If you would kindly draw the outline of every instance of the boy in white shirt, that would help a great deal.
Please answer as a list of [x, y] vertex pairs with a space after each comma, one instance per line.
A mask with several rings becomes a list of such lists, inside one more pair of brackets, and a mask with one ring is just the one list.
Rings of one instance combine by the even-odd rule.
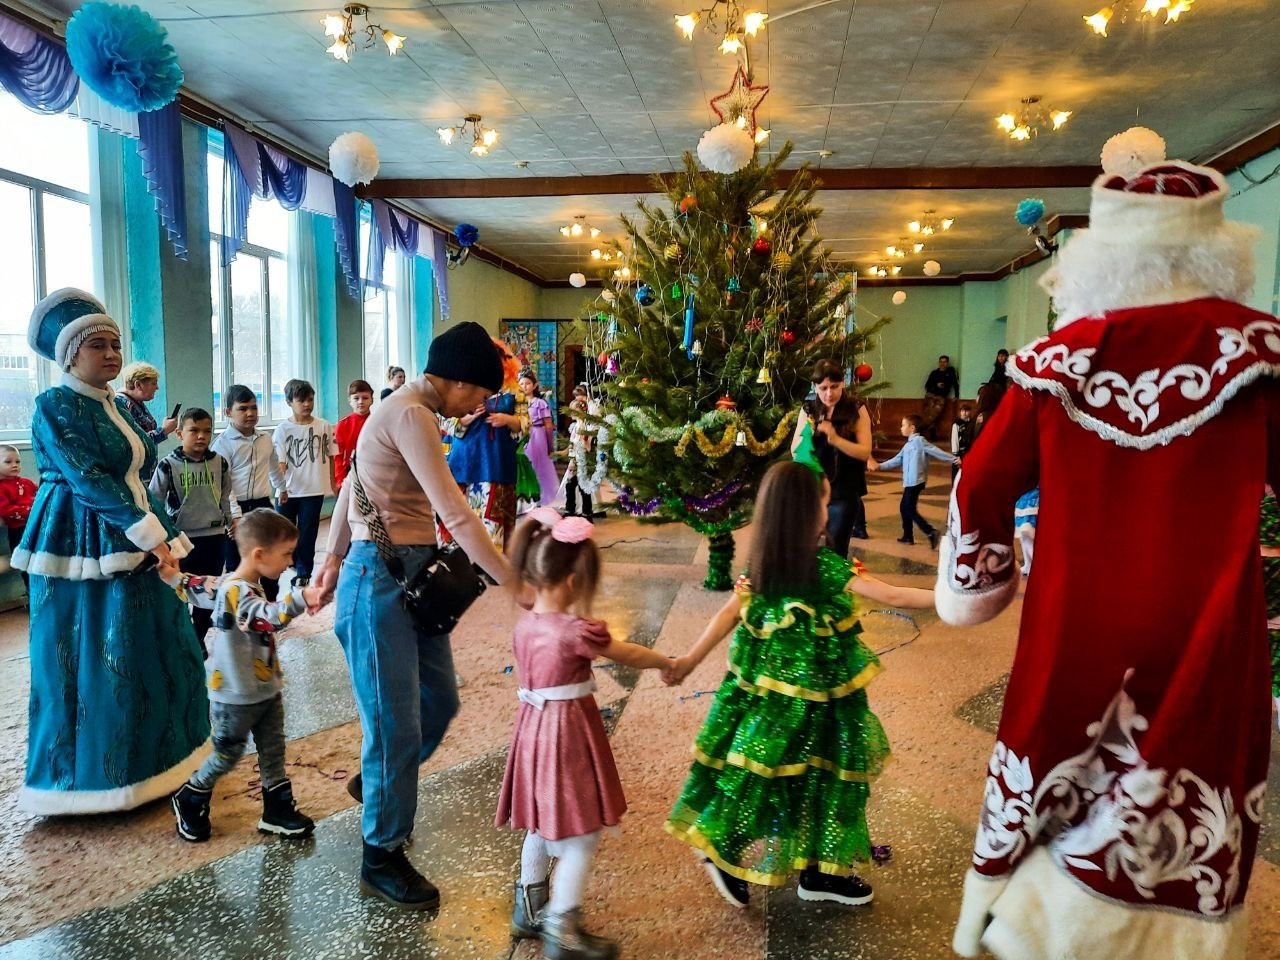
[[333, 428], [329, 423], [312, 415], [316, 392], [308, 381], [291, 378], [285, 385], [285, 397], [293, 413], [289, 419], [277, 425], [273, 438], [274, 446], [284, 484], [279, 512], [298, 526], [299, 538], [294, 553], [294, 587], [308, 586], [313, 572], [315, 545], [324, 498], [334, 492], [334, 456], [337, 452]]
[[[257, 429], [259, 410], [257, 396], [248, 386], [233, 383], [223, 394], [223, 411], [229, 425], [215, 440], [211, 449], [225, 459], [230, 468], [234, 517], [260, 508], [273, 509], [272, 497], [277, 494], [281, 505], [288, 499], [271, 436], [267, 432]], [[233, 571], [239, 566], [241, 558], [234, 536], [226, 539], [224, 569]], [[274, 601], [278, 593], [278, 581], [264, 577], [261, 584], [268, 599]]]

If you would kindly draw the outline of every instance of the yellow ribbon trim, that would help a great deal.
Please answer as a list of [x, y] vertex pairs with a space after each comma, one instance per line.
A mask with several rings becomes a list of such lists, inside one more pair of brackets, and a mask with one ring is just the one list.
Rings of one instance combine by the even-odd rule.
[[741, 668], [736, 664], [730, 663], [729, 672], [736, 676], [739, 687], [758, 696], [763, 696], [766, 690], [786, 696], [818, 702], [826, 702], [847, 696], [868, 685], [885, 668], [878, 662], [871, 662], [854, 677], [842, 684], [827, 690], [816, 690], [784, 682], [768, 676], [757, 677], [755, 683], [745, 679], [741, 673]]
[[871, 783], [879, 777], [884, 768], [890, 761], [892, 755], [887, 755], [879, 771], [872, 773], [847, 770], [839, 767], [833, 762], [824, 758], [811, 756], [806, 762], [770, 767], [747, 758], [737, 751], [731, 752], [725, 760], [720, 760], [707, 754], [695, 745], [693, 751], [696, 760], [703, 765], [716, 770], [723, 770], [727, 764], [743, 769], [769, 779], [802, 775], [812, 768], [822, 769], [831, 773], [841, 780], [847, 782]]
[[785, 614], [780, 620], [766, 624], [758, 629], [748, 621], [749, 603], [744, 603], [740, 611], [741, 625], [753, 636], [759, 639], [766, 639], [774, 632], [794, 626], [796, 622], [795, 610], [802, 610], [814, 621], [813, 628], [814, 633], [819, 636], [829, 636], [849, 630], [858, 623], [857, 604], [851, 604], [850, 614], [833, 624], [831, 615], [826, 613], [820, 615], [816, 609], [800, 600], [787, 601], [783, 606]]
[[727, 862], [718, 853], [711, 842], [700, 833], [695, 826], [682, 826], [668, 819], [663, 828], [673, 836], [688, 843], [709, 858], [718, 867], [728, 874], [744, 881], [766, 886], [782, 886], [792, 870], [802, 870], [810, 866], [817, 866], [822, 873], [838, 876], [851, 876], [856, 874], [856, 868], [825, 861], [800, 857], [792, 858], [783, 873], [769, 873], [741, 867]]

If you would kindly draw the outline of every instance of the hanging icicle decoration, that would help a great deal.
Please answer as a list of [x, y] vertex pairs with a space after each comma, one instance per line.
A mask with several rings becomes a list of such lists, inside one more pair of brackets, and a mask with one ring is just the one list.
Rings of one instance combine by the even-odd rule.
[[689, 293], [685, 300], [683, 344], [688, 360], [694, 360], [696, 355], [693, 350], [694, 342], [695, 314], [695, 298], [693, 293]]

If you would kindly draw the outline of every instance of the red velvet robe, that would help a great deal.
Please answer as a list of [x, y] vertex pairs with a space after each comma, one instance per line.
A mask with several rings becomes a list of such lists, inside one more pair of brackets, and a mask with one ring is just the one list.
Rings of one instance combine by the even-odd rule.
[[1264, 480], [1280, 481], [1280, 321], [1235, 303], [1205, 299], [1125, 310], [1075, 322], [1021, 350], [1010, 364], [1012, 386], [964, 462], [952, 499], [936, 594], [942, 619], [961, 625], [990, 620], [1016, 595], [1020, 573], [1012, 552], [1014, 501], [1038, 483], [1041, 490], [1034, 569], [1025, 593], [1019, 640], [994, 750], [955, 948], [976, 956], [978, 941], [1001, 957], [1103, 957], [1243, 956], [1245, 923], [1242, 911], [1262, 815], [1270, 736], [1269, 658], [1258, 544], [1258, 503]]

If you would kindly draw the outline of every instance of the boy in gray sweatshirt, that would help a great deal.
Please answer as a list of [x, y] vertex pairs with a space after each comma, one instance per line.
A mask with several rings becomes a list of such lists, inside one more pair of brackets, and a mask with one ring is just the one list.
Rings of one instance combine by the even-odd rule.
[[[213, 417], [204, 409], [192, 407], [183, 411], [178, 430], [180, 446], [160, 460], [150, 482], [150, 488], [173, 522], [189, 539], [192, 545], [190, 553], [180, 561], [181, 571], [216, 576], [223, 571], [226, 538], [233, 531], [239, 511], [234, 502], [229, 465], [226, 460], [209, 449], [213, 431]], [[206, 634], [209, 630], [212, 613], [194, 606], [191, 613], [197, 637], [207, 659]]]
[[189, 781], [174, 794], [171, 801], [179, 835], [190, 842], [204, 842], [211, 834], [209, 815], [212, 787], [244, 756], [250, 732], [257, 747], [263, 797], [263, 813], [257, 829], [289, 837], [308, 837], [315, 823], [297, 809], [286, 773], [282, 676], [276, 646], [276, 634], [295, 617], [322, 604], [318, 588], [291, 588], [275, 602], [266, 600], [261, 579], [278, 577], [291, 565], [299, 531], [290, 521], [269, 509], [255, 509], [240, 519], [235, 536], [242, 560], [237, 568], [219, 579], [180, 573], [175, 567], [161, 567], [162, 574], [196, 607], [211, 611], [214, 629], [206, 670], [212, 725], [213, 752]]

